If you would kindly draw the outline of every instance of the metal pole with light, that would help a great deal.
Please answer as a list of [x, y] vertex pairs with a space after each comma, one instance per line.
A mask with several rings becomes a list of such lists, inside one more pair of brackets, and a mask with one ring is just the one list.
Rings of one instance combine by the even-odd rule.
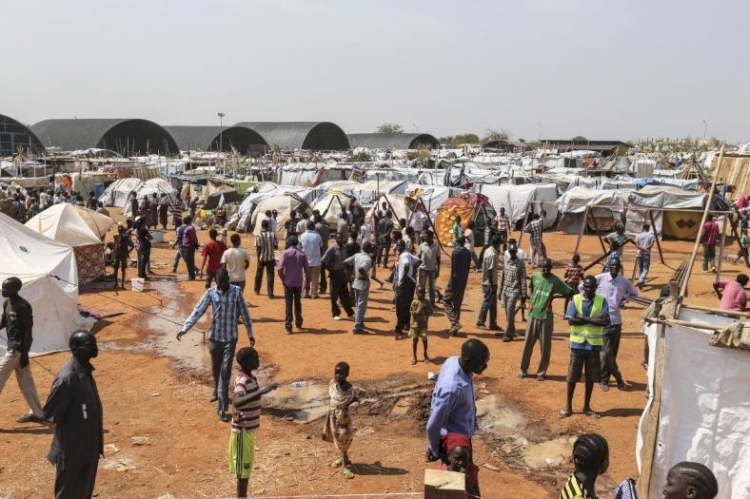
[[[218, 112], [217, 115], [220, 119], [220, 145], [218, 158], [221, 159], [221, 155], [223, 151], [223, 119], [226, 115], [222, 112]], [[224, 163], [223, 166], [223, 172], [224, 176], [226, 176], [225, 165]]]
[[540, 121], [538, 124], [540, 130], [539, 135], [539, 142], [541, 143], [542, 138], [543, 134], [543, 125]]
[[710, 122], [704, 119], [703, 121], [704, 129], [703, 139], [706, 140], [707, 134], [707, 129]]

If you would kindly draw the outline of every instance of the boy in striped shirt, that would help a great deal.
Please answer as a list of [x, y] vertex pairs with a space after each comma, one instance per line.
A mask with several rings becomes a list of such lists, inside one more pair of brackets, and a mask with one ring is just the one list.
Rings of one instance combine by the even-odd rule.
[[246, 498], [250, 476], [254, 462], [255, 434], [260, 425], [260, 418], [261, 406], [260, 397], [278, 388], [279, 384], [272, 384], [260, 389], [257, 378], [251, 373], [259, 368], [259, 357], [257, 351], [251, 347], [244, 347], [238, 351], [236, 358], [239, 368], [234, 387], [233, 405], [234, 409], [229, 449], [229, 464], [230, 472], [237, 478], [237, 498]]

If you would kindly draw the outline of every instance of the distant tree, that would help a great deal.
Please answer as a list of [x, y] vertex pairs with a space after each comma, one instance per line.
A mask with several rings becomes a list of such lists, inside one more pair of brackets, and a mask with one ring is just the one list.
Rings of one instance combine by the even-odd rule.
[[376, 128], [376, 133], [383, 134], [403, 134], [404, 131], [401, 125], [397, 123], [383, 123]]
[[589, 140], [585, 137], [580, 135], [578, 136], [573, 137], [572, 141], [575, 142], [589, 142]]
[[442, 145], [445, 145], [449, 147], [453, 145], [454, 140], [454, 136], [446, 136], [438, 138], [438, 142]]
[[482, 140], [483, 143], [491, 141], [495, 141], [506, 142], [510, 140], [512, 133], [509, 129], [502, 128], [499, 130], [491, 129], [487, 129], [485, 137]]
[[464, 134], [455, 135], [453, 143], [454, 146], [466, 144], [480, 144], [480, 139], [478, 135], [471, 133], [466, 133]]
[[371, 154], [365, 151], [361, 151], [355, 154], [351, 154], [348, 159], [349, 162], [369, 162], [373, 159]]

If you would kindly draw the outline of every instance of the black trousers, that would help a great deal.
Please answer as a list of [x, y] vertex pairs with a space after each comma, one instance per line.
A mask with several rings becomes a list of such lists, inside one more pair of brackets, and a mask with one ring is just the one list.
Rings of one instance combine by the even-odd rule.
[[98, 467], [98, 460], [79, 467], [67, 467], [64, 469], [58, 465], [55, 482], [55, 499], [90, 499], [93, 495]]
[[410, 316], [410, 306], [414, 296], [415, 286], [414, 281], [405, 276], [403, 280], [395, 289], [395, 301], [397, 317], [397, 323], [394, 332], [401, 332], [409, 328]]
[[384, 253], [384, 259], [383, 266], [386, 267], [388, 266], [388, 262], [391, 244], [392, 240], [390, 236], [382, 238], [378, 238], [378, 245], [375, 265], [380, 265], [381, 259]]
[[340, 316], [340, 308], [337, 301], [340, 301], [348, 316], [350, 316], [354, 314], [351, 303], [351, 296], [347, 284], [346, 273], [342, 270], [338, 270], [336, 271], [331, 271], [330, 278], [330, 296], [332, 315], [333, 317]]
[[287, 330], [291, 330], [293, 321], [293, 311], [294, 313], [295, 325], [299, 328], [301, 328], [303, 323], [301, 301], [301, 287], [291, 287], [284, 285], [285, 297], [285, 327]]
[[274, 274], [276, 262], [273, 259], [272, 261], [262, 262], [259, 261], [257, 266], [254, 284], [254, 290], [256, 294], [260, 294], [263, 278], [263, 269], [265, 269], [267, 284], [267, 295], [270, 297], [274, 296], [274, 284], [275, 274]]
[[324, 264], [323, 266], [322, 264], [320, 272], [319, 285], [319, 293], [326, 293], [328, 286], [326, 272], [327, 268]]
[[184, 247], [184, 257], [188, 270], [189, 279], [194, 280], [196, 276], [195, 259], [195, 254], [196, 248], [191, 246], [192, 247]]

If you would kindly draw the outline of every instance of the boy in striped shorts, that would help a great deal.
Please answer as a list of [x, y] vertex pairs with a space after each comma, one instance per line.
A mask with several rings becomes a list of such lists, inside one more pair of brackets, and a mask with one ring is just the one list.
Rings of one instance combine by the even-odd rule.
[[272, 384], [261, 389], [256, 378], [251, 372], [259, 368], [259, 357], [257, 351], [251, 347], [245, 347], [238, 351], [236, 357], [239, 368], [234, 387], [233, 405], [234, 409], [229, 449], [229, 464], [230, 472], [237, 478], [237, 498], [246, 498], [250, 476], [254, 461], [255, 436], [260, 424], [260, 414], [261, 408], [260, 397], [278, 388], [279, 384]]

